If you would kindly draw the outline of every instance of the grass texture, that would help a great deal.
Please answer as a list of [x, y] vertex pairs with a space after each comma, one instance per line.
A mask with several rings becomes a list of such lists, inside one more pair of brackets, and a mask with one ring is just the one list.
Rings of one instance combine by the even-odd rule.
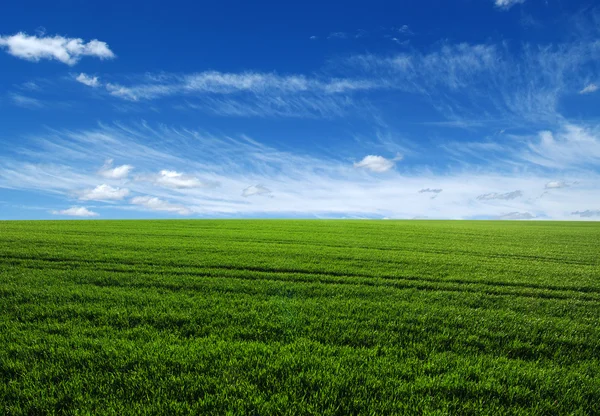
[[412, 414], [508, 415], [531, 414], [600, 414], [600, 223], [424, 221], [378, 221], [180, 220], [176, 221], [68, 221], [0, 222], [0, 414], [69, 414], [369, 415]]

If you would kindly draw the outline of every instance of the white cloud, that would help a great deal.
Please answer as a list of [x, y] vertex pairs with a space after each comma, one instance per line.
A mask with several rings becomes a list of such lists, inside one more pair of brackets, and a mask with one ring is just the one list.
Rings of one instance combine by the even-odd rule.
[[41, 108], [45, 106], [40, 100], [30, 97], [15, 93], [10, 95], [13, 103], [18, 106], [25, 108], [32, 109]]
[[411, 35], [415, 34], [413, 33], [408, 25], [405, 24], [398, 28], [398, 32], [399, 32], [406, 35]]
[[80, 73], [76, 78], [77, 81], [83, 84], [94, 88], [99, 86], [100, 84], [99, 80], [97, 76], [90, 76], [84, 73]]
[[255, 195], [262, 195], [267, 196], [271, 195], [271, 190], [259, 184], [257, 185], [253, 185], [248, 187], [243, 190], [242, 195], [244, 197], [249, 197]]
[[[508, 165], [501, 167], [464, 164], [437, 172], [431, 171], [426, 164], [418, 164], [417, 158], [401, 170], [392, 169], [384, 175], [366, 175], [347, 162], [346, 155], [316, 156], [277, 149], [244, 136], [214, 136], [198, 131], [142, 124], [103, 126], [87, 131], [53, 131], [51, 137], [40, 137], [23, 140], [18, 149], [7, 149], [7, 153], [0, 155], [0, 188], [22, 189], [67, 198], [77, 195], [83, 189], [94, 189], [98, 184], [98, 177], [93, 171], [98, 159], [136, 160], [136, 171], [150, 179], [127, 181], [130, 194], [145, 195], [122, 207], [112, 204], [111, 209], [153, 210], [174, 213], [192, 213], [202, 216], [232, 217], [245, 216], [295, 216], [399, 218], [429, 217], [435, 218], [497, 218], [513, 213], [529, 213], [539, 219], [581, 219], [571, 212], [599, 209], [600, 205], [600, 174], [594, 169], [580, 170], [546, 169], [516, 158], [516, 154], [506, 153]], [[157, 185], [153, 179], [157, 176], [156, 166], [168, 166], [177, 172], [190, 172], [204, 182], [220, 182], [219, 188], [176, 189]], [[538, 195], [545, 184], [555, 181], [557, 177], [566, 183], [579, 184], [559, 192], [548, 192], [543, 198], [525, 197]], [[444, 189], [439, 198], [433, 199], [423, 196], [436, 194], [417, 193], [426, 184], [435, 184], [435, 189]], [[511, 192], [497, 190], [521, 190], [523, 197], [509, 199]], [[26, 155], [34, 162], [24, 163], [13, 155], [18, 151], [20, 156]], [[526, 140], [515, 140], [523, 146], [527, 146]], [[106, 185], [117, 186], [113, 182], [106, 180]], [[485, 200], [476, 198], [486, 194]], [[481, 152], [491, 152], [482, 147]]]
[[593, 83], [588, 85], [581, 90], [580, 89], [579, 94], [588, 94], [596, 92], [599, 88], [596, 84]]
[[96, 40], [92, 40], [86, 43], [81, 38], [68, 38], [61, 36], [48, 37], [42, 36], [31, 36], [21, 32], [11, 36], [0, 36], [0, 47], [4, 47], [8, 49], [8, 53], [19, 58], [36, 62], [42, 59], [54, 59], [69, 65], [74, 65], [84, 56], [93, 56], [102, 59], [110, 59], [115, 57], [114, 53], [111, 51], [106, 43]]
[[444, 190], [440, 189], [436, 189], [426, 188], [427, 189], [422, 189], [418, 192], [421, 193], [434, 193], [438, 194], [442, 192]]
[[581, 79], [593, 79], [595, 75], [592, 70], [599, 57], [599, 45], [595, 41], [582, 39], [563, 43], [541, 44], [524, 43], [516, 49], [505, 43], [491, 44], [444, 43], [426, 52], [412, 51], [389, 56], [369, 54], [350, 56], [337, 65], [355, 76], [378, 81], [381, 88], [419, 94], [425, 98], [448, 122], [490, 124], [506, 126], [530, 128], [534, 125], [538, 128], [565, 122], [560, 113], [561, 98], [581, 89]]
[[338, 117], [348, 113], [352, 109], [356, 108], [354, 101], [348, 96], [327, 95], [323, 96], [313, 95], [295, 95], [283, 97], [279, 96], [259, 96], [253, 95], [242, 99], [238, 97], [215, 97], [211, 96], [199, 97], [197, 101], [187, 103], [187, 107], [220, 116], [249, 117], [281, 117], [324, 118]]
[[377, 82], [372, 80], [350, 79], [345, 79], [333, 78], [324, 83], [320, 86], [325, 92], [330, 93], [345, 93], [355, 91], [375, 89], [379, 88], [381, 85]]
[[37, 91], [41, 90], [40, 86], [36, 83], [32, 81], [30, 81], [23, 83], [21, 86], [21, 88], [31, 91]]
[[346, 39], [348, 36], [348, 34], [344, 32], [333, 32], [328, 35], [328, 39]]
[[113, 167], [113, 159], [108, 159], [98, 173], [101, 176], [108, 179], [123, 179], [127, 177], [130, 172], [134, 167], [130, 165], [124, 165]]
[[500, 8], [504, 9], [508, 9], [513, 6], [517, 4], [521, 4], [525, 2], [525, 0], [495, 0], [495, 5]]
[[379, 173], [386, 172], [392, 169], [395, 165], [394, 160], [387, 159], [381, 156], [373, 155], [366, 156], [359, 162], [354, 163], [354, 168], [363, 168], [375, 172]]
[[80, 217], [92, 217], [100, 215], [95, 212], [91, 211], [84, 207], [75, 206], [64, 210], [54, 211], [50, 211], [54, 215], [73, 216]]
[[570, 169], [577, 169], [588, 168], [591, 166], [597, 166], [600, 159], [600, 131], [598, 126], [591, 128], [567, 124], [556, 132], [548, 131], [543, 131], [538, 134], [537, 138], [531, 140], [527, 143], [527, 147], [524, 152], [519, 151], [519, 157], [531, 163], [547, 168]]
[[269, 90], [274, 90], [282, 92], [291, 92], [306, 91], [309, 87], [309, 82], [305, 77], [300, 75], [280, 76], [274, 74], [249, 72], [236, 74], [237, 73], [223, 73], [215, 71], [208, 71], [202, 73], [189, 75], [184, 78], [183, 89], [190, 91], [194, 91], [214, 93], [230, 93], [242, 91], [247, 91], [259, 93]]
[[378, 76], [386, 82], [381, 83], [386, 87], [413, 92], [426, 92], [444, 86], [454, 90], [466, 87], [477, 80], [477, 76], [495, 71], [500, 63], [500, 52], [495, 45], [459, 43], [461, 44], [445, 44], [428, 53], [403, 53], [388, 57], [383, 57], [375, 55], [359, 55], [348, 58], [346, 63], [355, 69], [361, 69], [371, 76]]
[[155, 183], [161, 186], [177, 189], [196, 188], [211, 187], [216, 185], [212, 183], [206, 183], [202, 181], [196, 177], [189, 175], [170, 170], [161, 170], [154, 180]]
[[577, 215], [582, 218], [589, 218], [596, 217], [600, 217], [600, 210], [588, 210], [584, 211], [577, 211], [570, 213], [573, 215]]
[[250, 72], [234, 73], [226, 73], [214, 71], [181, 75], [175, 74], [147, 75], [144, 83], [125, 85], [114, 83], [106, 83], [105, 88], [113, 96], [130, 101], [152, 100], [172, 96], [179, 96], [196, 99], [201, 101], [188, 103], [188, 108], [196, 108], [224, 115], [291, 115], [296, 113], [321, 115], [331, 113], [330, 107], [339, 107], [351, 103], [347, 94], [376, 89], [384, 87], [380, 81], [375, 79], [331, 78], [309, 78], [303, 75], [290, 75], [284, 76], [273, 73]]
[[130, 200], [131, 204], [138, 205], [153, 211], [160, 211], [171, 212], [176, 213], [180, 215], [189, 215], [193, 212], [182, 205], [173, 204], [155, 197], [147, 196], [139, 196], [133, 198]]
[[557, 189], [566, 188], [572, 186], [568, 183], [563, 181], [550, 181], [552, 182], [548, 182], [545, 186], [545, 189]]
[[125, 188], [112, 187], [106, 184], [102, 184], [93, 189], [89, 189], [82, 192], [79, 198], [81, 200], [91, 200], [104, 201], [121, 200], [129, 195], [129, 190]]
[[502, 194], [496, 193], [491, 193], [479, 195], [476, 200], [488, 201], [489, 200], [512, 200], [520, 197], [523, 196], [523, 192], [519, 190], [515, 190], [517, 191], [514, 191]]
[[110, 94], [125, 100], [134, 101], [138, 101], [140, 98], [141, 94], [145, 95], [141, 98], [154, 98], [155, 94], [158, 95], [162, 95], [157, 92], [154, 94], [147, 90], [143, 89], [138, 92], [135, 91], [135, 88], [130, 88], [117, 84], [113, 84], [109, 82], [106, 85], [106, 89]]
[[528, 220], [536, 218], [535, 216], [528, 212], [509, 212], [511, 213], [503, 214], [497, 217], [497, 219], [504, 220]]

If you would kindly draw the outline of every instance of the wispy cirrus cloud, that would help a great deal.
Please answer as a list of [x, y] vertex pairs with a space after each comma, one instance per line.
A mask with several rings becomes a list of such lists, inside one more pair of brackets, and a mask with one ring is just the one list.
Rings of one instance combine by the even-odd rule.
[[211, 71], [183, 75], [176, 74], [146, 75], [140, 83], [130, 84], [111, 82], [102, 85], [109, 95], [134, 103], [176, 97], [182, 100], [180, 108], [202, 111], [221, 116], [256, 117], [336, 117], [345, 114], [347, 110], [357, 106], [352, 95], [383, 88], [379, 81], [374, 79], [360, 79], [333, 77], [309, 77], [302, 75], [279, 75], [275, 73], [252, 72], [228, 73]]
[[[197, 110], [220, 116], [247, 117], [338, 117], [350, 114], [365, 114], [364, 107], [379, 113], [386, 110], [371, 105], [380, 92], [421, 96], [443, 119], [439, 122], [454, 123], [455, 127], [466, 128], [493, 123], [514, 127], [555, 126], [565, 121], [559, 110], [561, 97], [581, 90], [582, 80], [594, 79], [594, 62], [600, 58], [600, 43], [584, 39], [571, 42], [541, 45], [537, 44], [481, 43], [477, 44], [441, 42], [427, 48], [389, 55], [364, 54], [334, 59], [321, 70], [309, 74], [283, 74], [255, 71], [231, 72], [207, 71], [184, 74], [147, 74], [134, 77], [112, 77], [111, 82], [99, 83], [107, 95], [134, 103], [176, 98], [180, 109]], [[410, 33], [402, 27], [394, 33]], [[593, 83], [584, 91], [592, 93]]]
[[572, 42], [542, 45], [525, 43], [516, 47], [507, 43], [472, 44], [464, 43], [443, 43], [426, 51], [415, 51], [385, 56], [372, 54], [356, 55], [346, 59], [337, 66], [356, 77], [377, 78], [384, 87], [398, 91], [421, 95], [446, 119], [467, 126], [475, 120], [478, 124], [494, 122], [512, 126], [525, 126], [554, 125], [565, 122], [558, 108], [561, 97], [580, 90], [581, 80], [593, 78], [595, 71], [595, 62], [600, 56], [600, 44], [592, 40], [584, 39]]
[[[216, 136], [200, 132], [141, 123], [137, 125], [121, 125], [101, 126], [94, 130], [53, 132], [50, 138], [24, 142], [20, 147], [11, 150], [31, 159], [27, 163], [8, 157], [0, 158], [0, 187], [35, 190], [71, 198], [83, 189], [94, 190], [103, 184], [117, 190], [124, 179], [121, 174], [112, 179], [97, 175], [98, 162], [112, 158], [125, 162], [136, 160], [136, 172], [145, 178], [156, 177], [157, 166], [203, 182], [220, 183], [219, 187], [179, 187], [163, 186], [152, 180], [128, 179], [129, 203], [126, 208], [165, 214], [215, 216], [251, 216], [257, 213], [274, 216], [362, 216], [374, 218], [412, 218], [416, 217], [445, 218], [501, 217], [513, 213], [529, 213], [537, 218], [571, 218], [580, 206], [600, 206], [600, 177], [595, 173], [577, 174], [548, 168], [528, 170], [536, 165], [526, 163], [524, 170], [514, 170], [510, 163], [504, 171], [472, 165], [433, 174], [426, 166], [401, 167], [388, 170], [385, 175], [366, 175], [347, 158], [319, 156], [271, 147], [245, 136]], [[580, 182], [578, 186], [537, 199], [518, 197], [519, 190], [524, 195], [538, 195], [556, 176], [558, 171], [567, 183]], [[431, 183], [444, 190], [435, 199], [425, 198], [416, 191]], [[501, 189], [519, 189], [504, 194]], [[111, 209], [121, 209], [113, 203]], [[111, 162], [107, 168], [115, 169]]]
[[339, 32], [331, 32], [327, 37], [327, 39], [346, 39], [350, 36], [345, 32], [337, 31]]
[[43, 108], [44, 104], [41, 100], [31, 97], [16, 93], [10, 94], [11, 102], [16, 105], [23, 108], [32, 109], [36, 109]]
[[583, 89], [579, 91], [579, 94], [590, 94], [596, 92], [599, 88], [597, 84], [592, 83], [587, 85], [583, 88]]
[[253, 185], [248, 187], [243, 190], [242, 195], [244, 197], [248, 197], [256, 195], [260, 195], [267, 196], [271, 195], [271, 190], [259, 184], [257, 185]]
[[41, 90], [41, 88], [39, 84], [33, 81], [29, 81], [20, 85], [20, 88], [25, 90], [32, 91], [37, 91]]
[[201, 96], [186, 101], [182, 108], [201, 111], [209, 114], [226, 117], [263, 118], [274, 117], [297, 118], [328, 118], [341, 117], [359, 108], [361, 103], [347, 96], [304, 94], [284, 97], [278, 96], [258, 96], [252, 94], [248, 95], [239, 95], [235, 97], [225, 96]]
[[87, 42], [80, 38], [69, 38], [57, 35], [52, 37], [47, 36], [28, 35], [22, 31], [14, 35], [8, 35], [0, 36], [0, 48], [5, 48], [10, 55], [33, 62], [37, 62], [43, 59], [56, 60], [69, 65], [75, 65], [83, 56], [91, 56], [103, 59], [113, 59], [115, 55], [106, 43], [95, 39]]
[[481, 201], [498, 200], [512, 200], [523, 196], [523, 192], [519, 190], [506, 193], [489, 193], [480, 195], [476, 198]]
[[543, 131], [538, 134], [537, 138], [530, 141], [527, 147], [519, 157], [533, 164], [549, 168], [576, 169], [591, 168], [589, 167], [597, 166], [600, 159], [600, 143], [599, 136], [600, 130], [598, 126], [594, 127], [584, 127], [571, 124], [566, 124], [559, 130], [555, 132], [549, 131]]
[[[459, 44], [445, 44], [427, 53], [414, 52], [385, 56], [368, 54], [352, 56], [346, 60], [345, 64], [371, 74], [387, 78], [390, 85], [394, 85], [399, 89], [418, 92], [429, 86], [441, 85], [454, 89], [467, 86], [471, 82], [476, 81], [475, 77], [478, 73], [487, 72], [497, 67], [498, 61], [500, 57], [498, 47], [494, 45], [461, 43]], [[402, 84], [396, 83], [404, 79]]]
[[309, 78], [303, 75], [288, 75], [284, 76], [273, 73], [250, 72], [236, 73], [226, 73], [214, 71], [203, 72], [185, 75], [165, 74], [160, 77], [149, 77], [148, 82], [131, 85], [126, 85], [111, 83], [106, 84], [107, 89], [111, 95], [132, 101], [156, 99], [175, 95], [194, 96], [205, 94], [224, 95], [230, 95], [242, 93], [250, 93], [259, 95], [276, 94], [327, 93], [341, 93], [354, 91], [375, 89], [381, 86], [373, 80], [357, 79], [331, 78], [323, 79]]
[[499, 8], [506, 10], [517, 4], [521, 4], [525, 2], [525, 0], [494, 0], [495, 5]]

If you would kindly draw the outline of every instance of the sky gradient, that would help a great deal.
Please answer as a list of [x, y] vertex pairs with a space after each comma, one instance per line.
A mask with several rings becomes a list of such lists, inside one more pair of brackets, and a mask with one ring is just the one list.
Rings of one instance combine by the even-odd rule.
[[127, 218], [375, 218], [600, 220], [600, 8], [595, 1], [539, 0], [445, 0], [345, 2], [304, 1], [300, 3], [267, 1], [174, 2], [160, 2], [33, 2], [25, 9], [19, 1], [4, 4], [0, 22], [0, 219]]

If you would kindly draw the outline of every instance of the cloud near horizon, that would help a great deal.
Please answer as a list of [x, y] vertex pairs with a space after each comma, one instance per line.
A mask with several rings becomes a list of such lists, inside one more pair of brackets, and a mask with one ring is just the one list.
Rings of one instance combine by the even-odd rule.
[[519, 190], [518, 190], [506, 193], [491, 193], [480, 195], [476, 198], [479, 200], [485, 201], [494, 200], [512, 200], [520, 197], [523, 196], [523, 192]]
[[68, 216], [83, 217], [94, 217], [99, 215], [98, 213], [91, 211], [84, 207], [75, 206], [67, 209], [61, 210], [55, 210], [50, 212], [54, 215]]
[[[509, 165], [503, 174], [496, 170], [481, 170], [481, 166], [434, 174], [418, 167], [397, 169], [390, 168], [391, 159], [366, 159], [378, 171], [387, 175], [366, 175], [349, 160], [326, 158], [279, 150], [244, 136], [238, 138], [211, 136], [196, 132], [162, 126], [155, 128], [142, 124], [137, 126], [106, 126], [90, 131], [55, 133], [51, 142], [40, 138], [28, 145], [35, 162], [24, 165], [13, 160], [0, 158], [0, 186], [15, 189], [36, 189], [45, 193], [64, 196], [79, 195], [88, 200], [98, 200], [104, 204], [96, 208], [100, 214], [106, 209], [134, 209], [166, 214], [208, 216], [246, 216], [263, 215], [344, 217], [350, 215], [372, 218], [410, 218], [426, 216], [430, 218], [510, 218], [528, 219], [526, 213], [536, 218], [570, 219], [583, 206], [600, 206], [600, 175], [561, 172], [565, 183], [579, 183], [578, 187], [564, 188], [570, 197], [549, 194], [540, 199], [522, 197], [541, 193], [548, 185], [553, 186], [554, 169], [524, 176]], [[132, 169], [130, 165], [114, 166], [112, 159], [136, 161], [139, 177], [129, 179], [125, 188], [119, 186]], [[78, 149], [72, 155], [61, 153], [58, 160], [53, 152], [61, 148]], [[427, 192], [438, 195], [443, 188], [443, 198], [421, 198], [421, 194]], [[107, 160], [99, 175], [93, 170], [99, 160]], [[134, 195], [125, 206], [114, 205], [128, 195]], [[157, 163], [174, 167], [154, 173]], [[427, 183], [437, 183], [439, 188], [422, 188]], [[199, 186], [203, 183], [219, 183], [218, 187]], [[104, 178], [105, 183], [98, 183], [98, 177]], [[39, 146], [39, 152], [34, 150], [33, 143]], [[524, 148], [529, 150], [529, 144], [524, 141]], [[180, 172], [196, 172], [192, 176]], [[502, 189], [518, 189], [507, 193]], [[248, 187], [249, 180], [256, 184]]]
[[130, 199], [131, 204], [137, 205], [143, 207], [148, 210], [155, 211], [161, 211], [179, 214], [180, 215], [189, 215], [193, 212], [184, 206], [170, 203], [159, 198], [150, 196], [140, 196]]

